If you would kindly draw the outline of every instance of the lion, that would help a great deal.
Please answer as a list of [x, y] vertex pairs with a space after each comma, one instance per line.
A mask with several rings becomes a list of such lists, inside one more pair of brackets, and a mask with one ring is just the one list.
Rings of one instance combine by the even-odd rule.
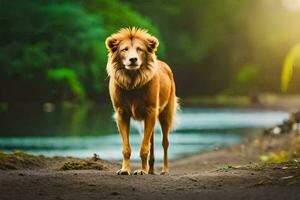
[[173, 74], [169, 66], [164, 62], [157, 59], [156, 53], [159, 43], [157, 38], [149, 34], [147, 30], [133, 27], [134, 28], [123, 28], [118, 31], [107, 38], [105, 43], [108, 50], [107, 72], [109, 77], [109, 91], [113, 107], [116, 113], [116, 121], [123, 145], [123, 157], [122, 168], [116, 172], [119, 175], [131, 175], [130, 163], [131, 149], [129, 139], [130, 123], [131, 119], [144, 122], [144, 130], [143, 137], [140, 149], [141, 168], [134, 171], [134, 175], [154, 174], [154, 129], [157, 118], [161, 126], [163, 138], [162, 143], [164, 152], [162, 169], [161, 174], [169, 174], [168, 153], [169, 141], [168, 137], [169, 133], [172, 129], [175, 115], [178, 108], [177, 98], [175, 92], [175, 84]]

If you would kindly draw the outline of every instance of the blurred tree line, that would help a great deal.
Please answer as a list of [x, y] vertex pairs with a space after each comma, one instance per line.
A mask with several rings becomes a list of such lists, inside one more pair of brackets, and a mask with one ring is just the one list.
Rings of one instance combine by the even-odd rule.
[[[300, 10], [297, 6], [297, 0], [246, 0], [242, 1], [234, 0], [221, 1], [217, 0], [170, 0], [166, 1], [158, 0], [147, 1], [137, 0], [125, 0], [137, 10], [149, 17], [156, 23], [161, 31], [166, 47], [166, 56], [169, 63], [175, 68], [178, 91], [183, 95], [212, 94], [220, 93], [225, 94], [250, 94], [264, 92], [280, 92], [280, 75], [285, 56], [300, 40]], [[295, 72], [289, 92], [300, 92], [298, 85], [300, 84], [299, 73]]]
[[[300, 42], [300, 35], [299, 10], [290, 11], [282, 5], [284, 0], [228, 0], [220, 2], [219, 0], [170, 0], [166, 1], [160, 0], [145, 1], [136, 0], [43, 0], [19, 1], [1, 0], [0, 5], [0, 88], [1, 100], [10, 101], [18, 99], [28, 99], [57, 101], [67, 99], [92, 99], [97, 100], [107, 95], [106, 85], [107, 83], [105, 70], [107, 54], [104, 44], [105, 38], [122, 27], [131, 26], [146, 28], [160, 39], [159, 57], [167, 61], [174, 70], [179, 96], [222, 93], [229, 94], [247, 94], [265, 92], [279, 92], [281, 68], [285, 57], [291, 48]], [[291, 85], [298, 85], [300, 81], [295, 75]], [[290, 92], [299, 92], [296, 87], [291, 87]]]
[[43, 101], [47, 100], [58, 101], [66, 99], [81, 100], [88, 98], [95, 99], [99, 98], [106, 93], [106, 71], [107, 51], [105, 47], [104, 42], [107, 36], [116, 31], [121, 27], [130, 26], [135, 26], [147, 28], [154, 34], [159, 36], [159, 31], [148, 18], [144, 17], [133, 9], [117, 0], [42, 0], [18, 1], [2, 0], [0, 3], [0, 18], [1, 22], [0, 33], [0, 62], [1, 70], [0, 74], [1, 82], [1, 99], [10, 101], [15, 100], [33, 99]]

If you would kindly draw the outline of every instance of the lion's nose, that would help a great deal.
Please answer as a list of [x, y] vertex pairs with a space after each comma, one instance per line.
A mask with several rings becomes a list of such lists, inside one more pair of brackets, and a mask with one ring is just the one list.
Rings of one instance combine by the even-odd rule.
[[132, 63], [136, 63], [137, 62], [137, 58], [135, 57], [131, 58], [128, 60]]

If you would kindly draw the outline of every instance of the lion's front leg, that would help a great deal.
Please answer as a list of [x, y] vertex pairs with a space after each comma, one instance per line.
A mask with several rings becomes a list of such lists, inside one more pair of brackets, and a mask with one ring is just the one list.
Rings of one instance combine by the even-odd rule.
[[123, 145], [123, 159], [122, 168], [119, 170], [117, 172], [118, 175], [130, 175], [130, 165], [131, 147], [129, 141], [130, 120], [130, 116], [122, 111], [123, 110], [119, 109], [117, 111], [117, 122], [120, 135], [122, 139]]
[[140, 153], [141, 161], [141, 169], [135, 171], [134, 173], [135, 175], [139, 175], [148, 174], [149, 167], [148, 162], [148, 156], [150, 148], [150, 140], [154, 132], [154, 128], [156, 120], [156, 110], [154, 109], [150, 111], [152, 112], [148, 112], [148, 114], [146, 118], [144, 124], [145, 122], [144, 136], [141, 145]]

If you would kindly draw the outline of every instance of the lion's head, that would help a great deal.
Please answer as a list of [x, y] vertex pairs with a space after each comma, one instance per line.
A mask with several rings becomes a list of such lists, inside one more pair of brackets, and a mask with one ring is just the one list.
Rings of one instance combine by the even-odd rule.
[[119, 86], [125, 89], [132, 89], [137, 88], [142, 86], [150, 80], [153, 76], [157, 67], [155, 54], [159, 43], [157, 38], [149, 34], [146, 30], [133, 27], [134, 28], [123, 28], [118, 32], [109, 36], [106, 40], [106, 46], [109, 52], [109, 56], [108, 60], [107, 69], [108, 75], [116, 81]]

